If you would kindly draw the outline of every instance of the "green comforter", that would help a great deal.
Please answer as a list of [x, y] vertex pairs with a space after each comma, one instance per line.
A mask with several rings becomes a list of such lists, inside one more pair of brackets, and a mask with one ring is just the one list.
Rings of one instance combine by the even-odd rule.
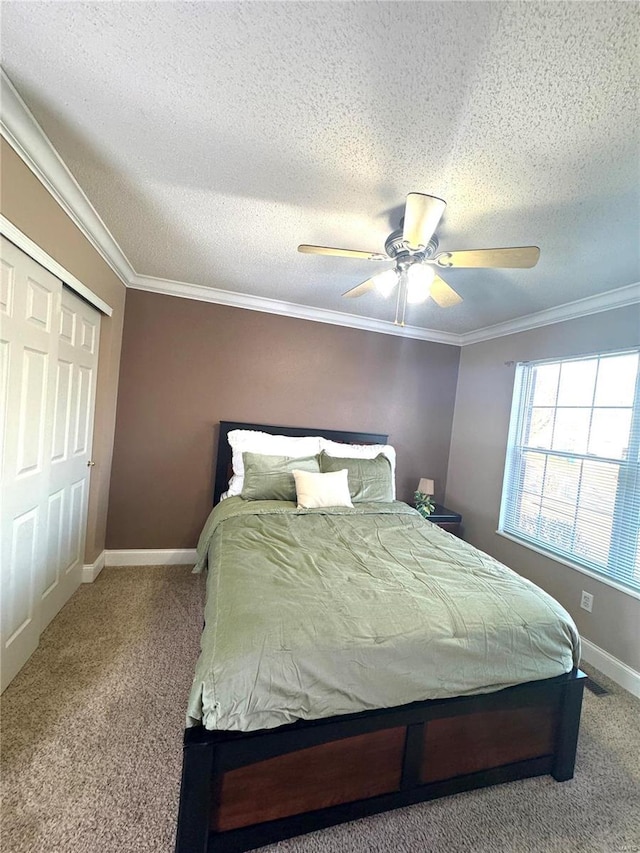
[[285, 723], [405, 704], [413, 701], [488, 692], [518, 683], [556, 676], [579, 664], [579, 637], [571, 617], [552, 597], [487, 555], [423, 519], [403, 502], [359, 504], [354, 508], [297, 510], [294, 503], [228, 498], [213, 510], [199, 540], [197, 571], [209, 565], [205, 627], [188, 708], [188, 725], [203, 724], [206, 728], [243, 731], [274, 727]]

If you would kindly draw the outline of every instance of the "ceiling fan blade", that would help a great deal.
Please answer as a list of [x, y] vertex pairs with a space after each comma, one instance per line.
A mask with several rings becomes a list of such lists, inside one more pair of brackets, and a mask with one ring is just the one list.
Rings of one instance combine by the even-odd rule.
[[390, 259], [387, 254], [357, 250], [330, 247], [302, 244], [297, 247], [299, 252], [304, 253], [326, 255], [347, 257], [380, 261], [389, 261]]
[[358, 297], [363, 295], [373, 289], [374, 289], [375, 285], [373, 278], [371, 278], [358, 285], [353, 288], [342, 294], [343, 297], [352, 298]]
[[435, 276], [430, 288], [429, 294], [439, 307], [445, 308], [453, 306], [463, 301], [461, 297], [439, 276]]
[[352, 298], [361, 296], [375, 288], [382, 296], [388, 296], [398, 283], [398, 276], [395, 269], [391, 269], [378, 274], [365, 281], [353, 288], [343, 294], [343, 297]]
[[535, 246], [527, 246], [523, 247], [468, 250], [441, 253], [433, 259], [439, 266], [447, 268], [530, 268], [536, 265], [540, 255], [540, 249]]
[[419, 193], [410, 193], [407, 197], [404, 216], [403, 235], [403, 240], [410, 249], [416, 250], [427, 246], [438, 225], [446, 207], [446, 202], [436, 197]]

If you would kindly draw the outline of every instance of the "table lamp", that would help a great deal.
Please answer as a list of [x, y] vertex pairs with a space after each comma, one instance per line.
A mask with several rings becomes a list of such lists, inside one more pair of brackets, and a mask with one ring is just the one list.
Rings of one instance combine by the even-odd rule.
[[434, 511], [435, 505], [432, 499], [435, 490], [434, 485], [434, 480], [427, 478], [420, 478], [417, 489], [414, 495], [415, 503], [416, 508], [421, 515], [426, 518]]

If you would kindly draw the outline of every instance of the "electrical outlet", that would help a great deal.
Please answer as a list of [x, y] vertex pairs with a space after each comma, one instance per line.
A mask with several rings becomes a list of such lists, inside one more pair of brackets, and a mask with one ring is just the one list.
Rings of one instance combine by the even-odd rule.
[[594, 596], [586, 591], [582, 591], [581, 596], [580, 607], [591, 613], [593, 605], [593, 600]]

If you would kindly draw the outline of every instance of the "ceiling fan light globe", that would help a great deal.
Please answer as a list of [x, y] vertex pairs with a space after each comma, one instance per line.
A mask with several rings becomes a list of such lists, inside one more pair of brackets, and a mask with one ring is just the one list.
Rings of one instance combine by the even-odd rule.
[[398, 274], [395, 269], [391, 269], [379, 274], [375, 278], [375, 290], [385, 298], [389, 297], [393, 291], [398, 281]]
[[406, 297], [408, 304], [418, 304], [426, 301], [429, 296], [430, 288], [432, 282], [435, 276], [435, 271], [431, 266], [415, 263], [409, 267], [406, 273], [407, 280]]

